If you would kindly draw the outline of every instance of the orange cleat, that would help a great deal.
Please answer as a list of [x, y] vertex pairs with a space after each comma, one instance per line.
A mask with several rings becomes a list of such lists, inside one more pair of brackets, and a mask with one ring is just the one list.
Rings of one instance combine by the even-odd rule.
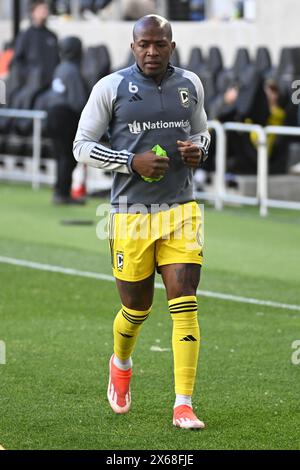
[[205, 425], [202, 421], [200, 421], [194, 413], [192, 408], [190, 406], [186, 405], [180, 405], [176, 407], [175, 406], [173, 413], [173, 424], [174, 426], [186, 429], [202, 429], [206, 426]]
[[86, 186], [83, 184], [80, 185], [80, 186], [73, 188], [72, 187], [71, 194], [72, 198], [75, 199], [85, 199], [87, 195]]
[[126, 413], [130, 410], [131, 403], [130, 382], [132, 374], [132, 368], [125, 371], [118, 368], [113, 362], [114, 354], [111, 357], [109, 364], [109, 381], [107, 393], [107, 397], [111, 407], [115, 413], [121, 414]]

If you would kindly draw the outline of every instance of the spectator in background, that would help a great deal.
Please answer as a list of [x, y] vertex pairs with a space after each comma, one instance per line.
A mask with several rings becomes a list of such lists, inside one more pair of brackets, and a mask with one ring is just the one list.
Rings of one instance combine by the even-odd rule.
[[76, 204], [85, 202], [81, 199], [75, 199], [71, 197], [72, 173], [77, 163], [74, 158], [72, 148], [79, 119], [82, 110], [87, 100], [87, 90], [80, 70], [80, 66], [82, 54], [82, 44], [79, 38], [75, 37], [68, 37], [60, 41], [59, 47], [61, 62], [55, 70], [51, 88], [39, 96], [35, 104], [35, 109], [42, 109], [48, 111], [47, 128], [50, 136], [53, 140], [54, 148], [57, 159], [57, 174], [54, 192], [53, 202], [56, 204]]
[[56, 106], [63, 105], [68, 106], [75, 114], [80, 114], [87, 100], [87, 95], [86, 86], [80, 70], [82, 55], [82, 44], [80, 39], [76, 37], [70, 36], [63, 39], [59, 42], [59, 51], [61, 62], [56, 68], [54, 72], [51, 87], [38, 98], [36, 102], [35, 108], [47, 110]]
[[238, 96], [239, 91], [238, 87], [236, 83], [232, 82], [228, 86], [225, 91], [218, 94], [213, 99], [210, 104], [209, 111], [209, 115], [210, 119], [217, 119], [223, 122], [228, 121], [234, 118], [236, 110], [236, 104]]
[[[211, 103], [209, 113], [210, 119], [216, 119], [222, 122], [230, 121], [243, 122], [250, 124], [258, 124], [263, 126], [272, 125], [294, 125], [284, 106], [278, 85], [275, 80], [271, 78], [264, 80], [251, 66], [241, 74], [239, 81], [229, 76], [223, 78], [222, 83], [224, 89], [218, 93]], [[255, 132], [249, 133], [228, 132], [227, 139], [227, 150], [228, 156], [227, 165], [228, 177], [232, 174], [257, 174], [257, 136]], [[284, 136], [269, 135], [267, 141], [269, 160], [269, 170], [271, 174], [285, 173], [287, 169], [287, 157], [288, 145], [291, 139]], [[203, 170], [210, 172], [215, 170], [214, 155], [210, 162], [204, 162]], [[215, 148], [214, 135], [213, 136], [211, 150], [214, 154]]]
[[[280, 92], [278, 85], [275, 80], [270, 78], [265, 81], [264, 85], [264, 89], [268, 104], [269, 114], [267, 120], [266, 125], [282, 126], [285, 124], [286, 116], [286, 112], [281, 103], [281, 99]], [[276, 135], [268, 135], [267, 145], [269, 157], [276, 151]]]
[[[281, 102], [281, 97], [278, 85], [274, 79], [268, 79], [264, 81], [258, 80], [256, 84], [256, 91], [250, 98], [249, 103], [244, 107], [242, 101], [247, 102], [247, 96], [241, 96], [241, 89], [237, 98], [237, 109], [246, 109], [244, 114], [237, 114], [237, 120], [243, 122], [257, 124], [264, 126], [272, 125], [281, 126], [286, 124], [287, 114], [285, 109]], [[258, 138], [257, 133], [253, 132], [249, 135], [236, 133], [231, 142], [232, 157], [229, 161], [229, 170], [234, 173], [247, 174], [256, 174], [257, 170], [257, 148]], [[269, 161], [269, 172], [272, 174], [285, 173], [287, 169], [287, 151], [288, 139], [284, 136], [268, 135], [267, 146]], [[255, 86], [255, 82], [251, 81], [252, 85]]]
[[40, 76], [41, 87], [46, 87], [50, 85], [52, 80], [54, 70], [59, 61], [57, 39], [56, 35], [47, 28], [46, 25], [49, 14], [49, 9], [47, 3], [41, 0], [36, 0], [32, 2], [30, 7], [31, 25], [26, 31], [22, 31], [18, 36], [16, 40], [15, 53], [12, 65], [18, 65], [24, 79], [30, 74], [33, 68], [39, 70]]

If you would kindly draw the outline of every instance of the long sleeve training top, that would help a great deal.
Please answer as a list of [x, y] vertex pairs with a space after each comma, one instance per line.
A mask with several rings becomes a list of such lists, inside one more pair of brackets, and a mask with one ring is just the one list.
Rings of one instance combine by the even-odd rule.
[[[204, 94], [201, 82], [197, 75], [189, 71], [169, 65], [162, 82], [158, 85], [153, 78], [146, 76], [136, 64], [105, 77], [96, 84], [82, 113], [74, 143], [74, 155], [77, 160], [97, 168], [114, 171], [111, 199], [112, 206], [118, 206], [120, 196], [126, 196], [128, 205], [138, 203], [146, 205], [184, 203], [194, 200], [193, 191], [193, 170], [184, 165], [177, 147], [177, 140], [191, 140], [207, 155], [210, 142], [210, 137], [207, 127], [207, 118], [204, 108]], [[170, 160], [168, 171], [160, 181], [151, 183], [144, 181], [141, 176], [133, 171], [131, 165], [134, 154], [146, 152], [157, 144], [165, 149]], [[107, 130], [109, 134], [111, 149], [98, 143]]]

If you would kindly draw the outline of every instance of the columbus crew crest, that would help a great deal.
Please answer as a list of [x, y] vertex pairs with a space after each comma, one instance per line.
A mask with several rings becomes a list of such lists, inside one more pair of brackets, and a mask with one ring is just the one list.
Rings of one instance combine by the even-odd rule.
[[119, 251], [116, 254], [117, 263], [117, 267], [118, 271], [122, 271], [124, 266], [124, 253]]
[[183, 107], [188, 108], [190, 103], [189, 96], [189, 89], [187, 88], [178, 88], [179, 95], [181, 104]]

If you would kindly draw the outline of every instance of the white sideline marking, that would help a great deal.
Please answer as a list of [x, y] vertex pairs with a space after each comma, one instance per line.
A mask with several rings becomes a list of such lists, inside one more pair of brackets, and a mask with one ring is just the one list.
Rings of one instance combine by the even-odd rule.
[[[116, 279], [112, 276], [100, 273], [86, 271], [82, 271], [71, 268], [67, 268], [24, 260], [1, 256], [0, 257], [0, 263], [14, 265], [44, 271], [60, 273], [70, 275], [90, 278], [112, 282]], [[230, 301], [264, 306], [295, 311], [300, 311], [300, 305], [297, 305], [280, 303], [268, 300], [261, 300], [253, 298], [244, 297], [203, 290], [197, 290], [197, 295], [207, 297]], [[164, 289], [164, 285], [160, 283], [155, 283], [155, 287], [158, 289]]]
[[154, 345], [150, 347], [150, 351], [155, 352], [162, 352], [171, 351], [171, 348], [162, 348], [158, 346]]

